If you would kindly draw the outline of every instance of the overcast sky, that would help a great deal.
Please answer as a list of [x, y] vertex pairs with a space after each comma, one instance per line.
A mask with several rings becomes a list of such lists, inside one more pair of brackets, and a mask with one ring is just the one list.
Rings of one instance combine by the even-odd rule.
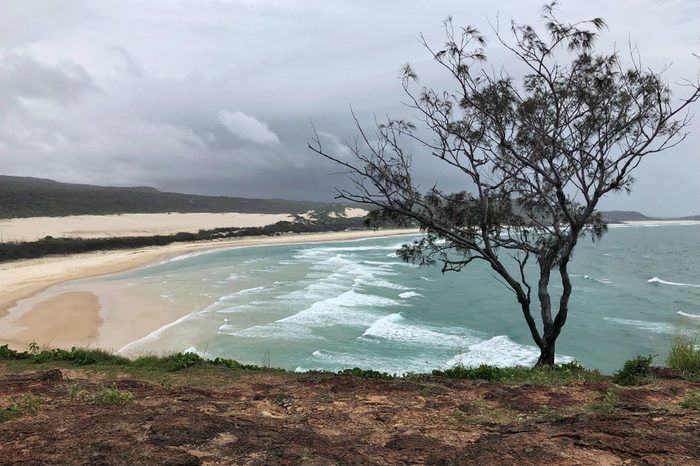
[[[448, 89], [451, 82], [437, 72], [419, 43], [420, 33], [435, 45], [442, 41], [441, 21], [450, 13], [458, 25], [471, 24], [488, 33], [490, 20], [533, 22], [539, 14], [540, 0], [479, 1], [305, 0], [3, 0], [0, 10], [0, 174], [46, 177], [62, 181], [117, 185], [148, 185], [168, 190], [210, 194], [301, 199], [330, 200], [338, 177], [326, 175], [334, 170], [306, 148], [314, 124], [330, 147], [351, 139], [355, 133], [348, 107], [351, 103], [361, 121], [370, 122], [375, 115], [405, 116], [398, 76], [400, 66], [409, 60], [428, 85]], [[667, 77], [672, 83], [682, 77], [695, 79], [700, 61], [691, 56], [700, 50], [700, 2], [696, 0], [562, 0], [559, 15], [568, 21], [603, 16], [610, 28], [599, 41], [604, 48], [625, 47], [629, 38], [638, 45], [644, 64], [656, 69], [671, 64]], [[607, 198], [602, 208], [640, 211], [654, 215], [700, 215], [700, 121], [698, 117], [685, 144], [645, 162], [638, 170], [633, 194]], [[424, 180], [439, 179], [445, 187], [460, 188], [461, 181], [431, 164], [420, 162]], [[513, 63], [494, 43], [489, 55], [497, 67]]]

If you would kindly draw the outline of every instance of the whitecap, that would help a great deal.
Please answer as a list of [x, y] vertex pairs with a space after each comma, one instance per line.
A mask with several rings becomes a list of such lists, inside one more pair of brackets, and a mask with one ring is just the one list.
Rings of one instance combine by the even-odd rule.
[[694, 284], [680, 283], [663, 280], [658, 277], [654, 277], [646, 281], [649, 283], [653, 283], [658, 284], [675, 286], [684, 287], [689, 287], [700, 288], [700, 285]]
[[674, 332], [674, 328], [671, 324], [660, 322], [645, 321], [606, 317], [605, 317], [603, 319], [620, 325], [629, 326], [654, 333], [666, 333], [670, 334]]
[[689, 313], [688, 313], [681, 311], [677, 311], [677, 313], [676, 314], [681, 316], [696, 319], [700, 319], [700, 315]]
[[411, 298], [414, 297], [423, 297], [423, 295], [417, 292], [413, 291], [406, 291], [408, 292], [400, 293], [399, 296], [400, 298], [405, 299]]

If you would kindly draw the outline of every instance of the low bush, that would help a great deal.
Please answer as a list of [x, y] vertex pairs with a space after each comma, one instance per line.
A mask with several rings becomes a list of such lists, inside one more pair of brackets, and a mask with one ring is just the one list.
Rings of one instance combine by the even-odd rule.
[[56, 349], [44, 350], [32, 355], [31, 358], [35, 363], [58, 362], [70, 362], [77, 365], [92, 365], [96, 364], [109, 365], [128, 365], [131, 361], [128, 359], [103, 350], [72, 347], [70, 350]]
[[624, 386], [636, 385], [646, 378], [650, 376], [651, 372], [651, 363], [655, 356], [651, 355], [645, 356], [637, 355], [636, 357], [625, 362], [622, 369], [616, 371], [613, 375], [613, 380], [616, 384]]

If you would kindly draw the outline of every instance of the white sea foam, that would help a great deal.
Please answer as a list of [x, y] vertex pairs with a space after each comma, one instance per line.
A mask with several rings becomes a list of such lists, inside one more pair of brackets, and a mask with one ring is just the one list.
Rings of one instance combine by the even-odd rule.
[[431, 282], [435, 282], [437, 280], [433, 279], [427, 277], [421, 276], [420, 278], [425, 281]]
[[346, 368], [361, 367], [370, 368], [377, 371], [400, 375], [410, 372], [428, 372], [436, 368], [436, 364], [423, 355], [398, 357], [394, 358], [382, 356], [357, 353], [350, 353], [321, 349], [313, 352], [311, 357], [307, 359], [305, 366], [300, 366], [296, 368], [296, 372], [303, 372], [316, 369], [331, 369], [336, 370]]
[[689, 313], [688, 313], [681, 311], [677, 311], [677, 313], [676, 314], [681, 316], [690, 318], [695, 319], [700, 319], [700, 315]]
[[409, 323], [400, 313], [395, 313], [384, 317], [373, 323], [359, 338], [363, 340], [374, 341], [379, 341], [388, 340], [402, 343], [415, 344], [428, 347], [442, 347], [456, 349], [465, 347], [469, 344], [473, 344], [476, 341], [474, 336], [464, 336], [453, 333], [448, 333], [448, 330], [443, 328], [436, 328], [425, 325]]
[[220, 333], [238, 337], [249, 338], [258, 338], [288, 340], [307, 340], [311, 339], [318, 340], [325, 340], [324, 337], [314, 334], [312, 329], [303, 325], [291, 323], [282, 323], [278, 322], [250, 327], [239, 331], [228, 332], [221, 330]]
[[[446, 363], [445, 368], [450, 368], [460, 365], [466, 367], [478, 367], [479, 365], [486, 364], [499, 367], [524, 366], [532, 366], [537, 360], [539, 356], [539, 351], [536, 347], [519, 344], [510, 340], [507, 336], [501, 335], [469, 346], [469, 351], [458, 355], [452, 358]], [[573, 358], [566, 356], [556, 356], [555, 362], [560, 363], [571, 362]]]
[[654, 333], [665, 333], [670, 334], [674, 332], [674, 328], [671, 324], [660, 322], [656, 322], [636, 320], [625, 319], [608, 317], [604, 317], [603, 319], [620, 325], [629, 326]]
[[654, 277], [650, 279], [649, 278], [648, 283], [653, 283], [658, 284], [675, 286], [684, 287], [689, 287], [700, 288], [700, 285], [696, 284], [692, 284], [682, 283], [672, 282], [660, 279], [659, 277]]
[[417, 292], [413, 291], [406, 291], [408, 292], [400, 293], [399, 296], [400, 298], [405, 299], [411, 298], [414, 297], [423, 297], [423, 295]]

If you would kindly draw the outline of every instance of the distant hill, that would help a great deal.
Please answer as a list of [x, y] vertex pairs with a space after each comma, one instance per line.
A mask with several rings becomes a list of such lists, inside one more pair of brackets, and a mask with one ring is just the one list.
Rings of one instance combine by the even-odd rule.
[[600, 213], [605, 221], [610, 222], [640, 221], [645, 221], [654, 220], [654, 218], [647, 216], [635, 211], [602, 211], [598, 213]]
[[694, 215], [696, 216], [691, 216], [679, 218], [679, 220], [699, 221], [700, 221], [700, 215]]
[[339, 204], [271, 199], [256, 199], [216, 196], [208, 196], [165, 192], [149, 187], [110, 187], [64, 183], [38, 178], [6, 176], [0, 175], [0, 218], [9, 218], [43, 216], [88, 215], [100, 215], [126, 213], [158, 213], [173, 212], [192, 213], [201, 212], [284, 213], [300, 214], [312, 210], [334, 210], [343, 208], [346, 204]]

